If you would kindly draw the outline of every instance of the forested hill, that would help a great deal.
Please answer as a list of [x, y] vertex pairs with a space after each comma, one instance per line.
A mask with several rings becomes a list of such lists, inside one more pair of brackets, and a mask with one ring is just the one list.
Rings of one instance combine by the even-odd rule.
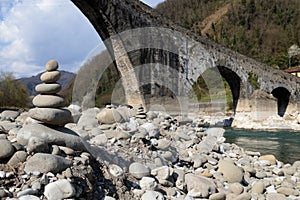
[[181, 25], [215, 41], [241, 53], [248, 56], [273, 66], [284, 70], [290, 66], [295, 66], [300, 65], [300, 54], [291, 56], [288, 52], [289, 48], [293, 45], [300, 46], [300, 0], [167, 0], [156, 7], [157, 11]]

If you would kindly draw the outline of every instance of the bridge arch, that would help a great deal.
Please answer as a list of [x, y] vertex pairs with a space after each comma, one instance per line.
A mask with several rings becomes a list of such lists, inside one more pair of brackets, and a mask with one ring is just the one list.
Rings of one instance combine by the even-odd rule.
[[[238, 96], [237, 87], [232, 87], [235, 92], [235, 100], [238, 99], [236, 111], [251, 111], [252, 100], [250, 99], [255, 88], [270, 95], [272, 91], [272, 86], [278, 83], [282, 86], [285, 83], [290, 84], [292, 89], [286, 88], [291, 94], [290, 100], [294, 102], [300, 98], [299, 87], [300, 81], [291, 75], [285, 73], [247, 57], [201, 37], [194, 33], [183, 28], [164, 18], [156, 13], [150, 8], [136, 0], [91, 0], [87, 1], [81, 0], [71, 0], [90, 21], [93, 25], [103, 41], [104, 40], [127, 31], [140, 28], [144, 29], [148, 27], [164, 27], [165, 29], [172, 30], [171, 35], [166, 32], [162, 36], [159, 31], [155, 30], [150, 33], [142, 33], [142, 36], [146, 35], [150, 36], [149, 39], [142, 38], [140, 34], [132, 35], [127, 33], [128, 38], [118, 37], [105, 44], [110, 52], [113, 56], [113, 60], [119, 56], [120, 59], [116, 59], [116, 63], [119, 70], [125, 73], [133, 69], [132, 63], [141, 59], [147, 55], [143, 54], [127, 55], [128, 50], [127, 45], [134, 47], [133, 50], [141, 49], [144, 44], [151, 45], [145, 48], [156, 48], [163, 49], [165, 45], [176, 48], [175, 54], [179, 55], [181, 67], [185, 69], [180, 72], [176, 75], [181, 79], [187, 78], [187, 81], [183, 81], [184, 84], [189, 84], [194, 81], [195, 82], [205, 69], [213, 67], [223, 66], [234, 72], [240, 79], [240, 91]], [[126, 84], [131, 91], [136, 91], [137, 96], [142, 96], [137, 89], [139, 84], [136, 77]], [[249, 84], [247, 79], [251, 73], [257, 78], [258, 87], [253, 87], [253, 85]], [[197, 62], [187, 62], [189, 56], [198, 59]], [[174, 35], [174, 31], [179, 33], [184, 37], [169, 37]], [[277, 74], [273, 77], [271, 75], [275, 70]], [[161, 41], [154, 42], [158, 37]], [[242, 98], [246, 101], [240, 104]], [[186, 70], [190, 63], [194, 63]], [[146, 63], [137, 63], [138, 66]], [[179, 83], [177, 88], [181, 89]], [[129, 43], [124, 42], [127, 39]]]
[[277, 100], [277, 111], [279, 116], [283, 117], [286, 111], [289, 104], [289, 102], [291, 94], [289, 90], [284, 87], [278, 87], [274, 89], [273, 89], [271, 93]]

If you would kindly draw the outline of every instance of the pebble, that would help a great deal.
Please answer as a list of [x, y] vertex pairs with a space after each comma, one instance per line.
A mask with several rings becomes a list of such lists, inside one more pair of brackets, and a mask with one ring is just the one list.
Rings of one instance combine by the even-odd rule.
[[260, 155], [259, 160], [266, 160], [270, 161], [271, 166], [272, 165], [276, 165], [276, 159], [274, 155], [263, 155], [265, 156], [261, 156]]
[[47, 198], [49, 200], [54, 200], [70, 198], [74, 196], [76, 192], [75, 189], [69, 181], [65, 179], [63, 179], [47, 184], [45, 187], [44, 194]]
[[265, 185], [263, 181], [257, 181], [252, 187], [252, 193], [260, 194], [264, 194], [263, 193], [265, 190]]
[[63, 171], [71, 165], [71, 161], [59, 156], [48, 154], [40, 153], [36, 153], [30, 158], [28, 160], [25, 165], [24, 171], [27, 173], [34, 172], [39, 171], [37, 172], [45, 173], [49, 172], [56, 173]]
[[28, 189], [23, 190], [17, 193], [17, 197], [20, 197], [26, 195], [33, 195], [38, 194], [38, 191], [33, 189], [28, 188]]
[[40, 200], [40, 198], [36, 196], [32, 195], [25, 195], [20, 197], [19, 196], [18, 200]]
[[120, 115], [119, 111], [113, 108], [103, 108], [105, 109], [101, 110], [97, 116], [99, 123], [104, 124], [110, 124], [123, 122], [125, 121], [121, 114]]
[[43, 83], [38, 85], [35, 88], [36, 92], [43, 94], [54, 94], [58, 93], [61, 89], [61, 85], [57, 83], [46, 83], [48, 84]]
[[114, 176], [114, 177], [118, 177], [123, 175], [124, 173], [123, 169], [119, 166], [114, 164], [110, 164], [112, 165], [109, 165], [109, 170], [110, 174]]
[[155, 191], [147, 191], [142, 195], [141, 200], [164, 200], [164, 199], [163, 195], [159, 192]]
[[47, 83], [53, 83], [59, 80], [60, 78], [60, 74], [61, 76], [60, 72], [55, 70], [56, 71], [48, 71], [42, 74], [40, 78], [42, 82]]
[[238, 195], [244, 192], [244, 188], [241, 184], [236, 182], [237, 183], [232, 183], [228, 185], [230, 190], [235, 194]]
[[63, 107], [65, 106], [65, 102], [64, 98], [58, 95], [40, 94], [36, 96], [35, 96], [32, 102], [34, 106], [35, 106], [39, 108], [58, 108]]
[[240, 182], [238, 183], [242, 182], [244, 174], [242, 169], [234, 164], [233, 161], [229, 160], [220, 160], [218, 164], [218, 171], [222, 173], [226, 181], [229, 183]]
[[142, 179], [143, 177], [151, 175], [150, 174], [150, 169], [144, 165], [140, 163], [134, 162], [136, 163], [132, 163], [129, 167], [129, 173], [133, 176], [138, 179]]
[[8, 158], [8, 157], [12, 156], [14, 152], [14, 148], [10, 141], [9, 141], [5, 139], [0, 139], [0, 159]]
[[8, 162], [8, 164], [12, 167], [16, 168], [25, 161], [28, 155], [25, 151], [18, 151], [16, 152], [15, 152], [13, 156], [12, 156]]
[[144, 177], [140, 180], [139, 184], [142, 190], [155, 190], [157, 186], [157, 184], [154, 178], [150, 177]]
[[216, 187], [214, 183], [210, 179], [193, 174], [190, 173], [185, 175], [185, 183], [187, 186], [187, 191], [189, 192], [193, 190], [201, 193], [201, 197], [207, 198], [208, 197], [210, 193], [215, 193], [216, 191]]
[[59, 65], [57, 61], [55, 60], [49, 60], [46, 64], [46, 70], [49, 71], [54, 71], [58, 69]]
[[216, 193], [211, 195], [210, 194], [209, 200], [225, 200], [226, 198], [226, 194], [224, 193]]

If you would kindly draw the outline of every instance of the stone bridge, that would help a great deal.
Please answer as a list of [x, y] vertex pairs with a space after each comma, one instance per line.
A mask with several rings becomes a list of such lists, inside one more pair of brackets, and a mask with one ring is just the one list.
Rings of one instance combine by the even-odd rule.
[[[122, 80], [128, 104], [135, 106], [146, 104], [144, 94], [156, 92], [154, 85], [163, 86], [177, 97], [181, 104], [185, 104], [185, 98], [179, 98], [190, 96], [192, 86], [201, 75], [207, 83], [211, 79], [218, 79], [221, 83], [223, 78], [228, 82], [232, 93], [235, 112], [252, 112], [261, 113], [260, 117], [278, 114], [282, 117], [286, 111], [300, 110], [300, 79], [296, 77], [247, 57], [187, 30], [158, 14], [153, 9], [137, 0], [71, 0], [90, 21], [104, 42], [112, 58], [108, 63], [115, 63], [122, 76]], [[209, 69], [217, 70], [219, 76], [205, 77], [204, 72]], [[207, 88], [214, 88], [214, 85], [210, 86]]]

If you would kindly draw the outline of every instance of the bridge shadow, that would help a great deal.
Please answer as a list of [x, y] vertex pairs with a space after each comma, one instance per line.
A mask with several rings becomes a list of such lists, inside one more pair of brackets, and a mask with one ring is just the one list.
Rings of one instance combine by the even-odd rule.
[[278, 115], [281, 117], [283, 117], [287, 109], [287, 107], [289, 103], [290, 95], [291, 95], [289, 91], [285, 88], [283, 87], [279, 87], [277, 88], [276, 88], [271, 92], [274, 97], [277, 98], [277, 105]]

